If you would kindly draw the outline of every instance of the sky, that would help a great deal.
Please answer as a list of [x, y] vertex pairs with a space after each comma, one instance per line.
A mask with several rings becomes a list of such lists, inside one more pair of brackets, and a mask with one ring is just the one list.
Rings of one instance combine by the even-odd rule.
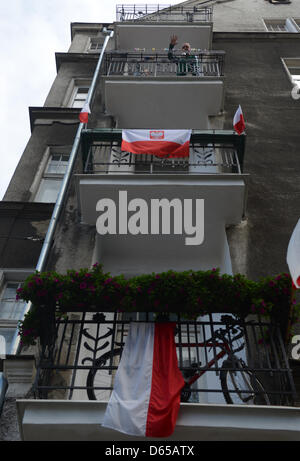
[[[29, 106], [43, 106], [45, 100], [56, 75], [55, 52], [66, 52], [70, 45], [70, 22], [113, 22], [115, 18], [115, 5], [123, 2], [118, 0], [0, 0], [0, 56], [1, 60], [0, 83], [0, 100], [1, 104], [0, 119], [0, 132], [1, 136], [0, 151], [1, 164], [0, 173], [0, 200], [2, 199], [11, 177], [25, 148], [30, 136]], [[142, 3], [156, 3], [152, 0], [145, 0], [139, 1], [125, 0], [125, 4]], [[177, 0], [166, 0], [165, 4], [174, 4], [181, 2]]]

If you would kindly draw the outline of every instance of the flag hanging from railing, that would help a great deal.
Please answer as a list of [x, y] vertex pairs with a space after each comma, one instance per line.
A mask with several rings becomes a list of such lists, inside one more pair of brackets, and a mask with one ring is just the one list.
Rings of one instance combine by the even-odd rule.
[[243, 114], [240, 104], [234, 116], [233, 122], [233, 126], [236, 132], [240, 135], [245, 131], [245, 123]]
[[131, 324], [115, 379], [114, 388], [108, 404], [102, 425], [129, 435], [155, 437], [169, 437], [173, 432], [175, 427], [180, 404], [180, 392], [185, 383], [178, 366], [174, 336], [175, 323], [136, 323]]
[[122, 139], [121, 150], [124, 151], [136, 154], [150, 154], [162, 157], [172, 158], [189, 157], [189, 149], [191, 130], [147, 130], [139, 129], [137, 130], [122, 130]]
[[287, 256], [287, 262], [289, 269], [294, 285], [297, 289], [300, 288], [300, 219], [299, 219], [294, 229], [292, 234], [288, 245]]

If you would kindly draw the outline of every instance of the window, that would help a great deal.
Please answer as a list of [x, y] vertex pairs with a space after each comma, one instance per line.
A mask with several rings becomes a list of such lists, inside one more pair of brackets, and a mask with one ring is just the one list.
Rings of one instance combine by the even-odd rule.
[[264, 22], [265, 26], [269, 32], [283, 32], [288, 33], [286, 32], [292, 33], [296, 33], [300, 31], [298, 28], [297, 24], [290, 18], [286, 18], [288, 19], [264, 19]]
[[285, 68], [293, 85], [297, 85], [300, 89], [300, 58], [283, 58], [282, 60]]
[[21, 300], [16, 300], [17, 289], [21, 287], [21, 282], [17, 282], [7, 281], [4, 285], [1, 293], [0, 294], [0, 335], [5, 338], [6, 348], [6, 353], [9, 354], [11, 353], [11, 348], [13, 339], [16, 333], [18, 322], [21, 318], [25, 307], [25, 302]]
[[43, 202], [52, 203], [56, 202], [56, 201], [60, 188], [63, 177], [66, 171], [69, 159], [69, 155], [61, 153], [54, 153], [49, 155], [50, 156], [38, 189], [37, 193], [35, 197], [35, 202]]
[[289, 4], [292, 2], [289, 0], [269, 0], [270, 3], [275, 4]]
[[76, 108], [82, 108], [86, 100], [91, 83], [91, 79], [83, 78], [75, 77], [77, 78], [71, 78], [62, 103], [63, 107]]
[[91, 38], [90, 41], [88, 51], [91, 52], [99, 52], [102, 50], [103, 44], [103, 38]]
[[83, 107], [88, 94], [89, 88], [88, 86], [82, 86], [78, 87], [75, 87], [74, 90], [73, 96], [71, 100], [71, 107], [76, 108], [81, 108]]

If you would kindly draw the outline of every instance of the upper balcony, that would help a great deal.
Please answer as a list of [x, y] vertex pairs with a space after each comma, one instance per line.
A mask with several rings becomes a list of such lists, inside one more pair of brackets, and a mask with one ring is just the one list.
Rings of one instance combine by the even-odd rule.
[[180, 42], [190, 42], [192, 47], [204, 49], [210, 49], [212, 41], [212, 7], [204, 7], [199, 4], [192, 7], [181, 5], [182, 6], [170, 5], [141, 5], [117, 5], [117, 22], [114, 23], [115, 31], [116, 49], [132, 49], [136, 48], [157, 49], [159, 50], [168, 45], [170, 36], [174, 34], [178, 36]]
[[[114, 52], [106, 54], [104, 72], [102, 79], [105, 109], [107, 113], [115, 118], [118, 128], [150, 128], [180, 129], [189, 128], [205, 130], [209, 128], [209, 116], [217, 116], [223, 108], [224, 96], [224, 73], [225, 51], [192, 51], [192, 57], [187, 60], [176, 54], [169, 60], [167, 51], [158, 53], [152, 52]], [[134, 105], [134, 110], [128, 109]]]
[[212, 21], [212, 7], [203, 7], [200, 2], [199, 4], [193, 6], [179, 5], [149, 4], [120, 4], [116, 5], [116, 22], [153, 22], [157, 21], [185, 22], [195, 22], [206, 23]]

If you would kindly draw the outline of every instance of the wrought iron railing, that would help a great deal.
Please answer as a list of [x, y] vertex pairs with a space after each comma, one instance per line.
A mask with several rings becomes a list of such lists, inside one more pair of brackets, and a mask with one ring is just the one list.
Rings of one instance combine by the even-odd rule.
[[233, 130], [192, 130], [190, 141], [190, 157], [176, 159], [160, 158], [150, 154], [139, 155], [121, 151], [122, 129], [87, 129], [82, 132], [81, 140], [83, 172], [88, 174], [109, 173], [175, 173], [187, 174], [212, 173], [243, 173], [243, 169], [246, 135], [237, 136]]
[[[296, 398], [295, 388], [279, 326], [272, 323], [264, 323], [258, 318], [254, 320], [237, 320], [232, 315], [212, 314], [190, 321], [183, 319], [173, 313], [169, 320], [176, 322], [175, 339], [179, 367], [187, 383], [182, 391], [181, 400], [187, 402], [281, 405], [293, 405]], [[96, 313], [70, 314], [66, 317], [57, 321], [55, 339], [42, 348], [33, 391], [36, 398], [108, 400], [113, 387], [115, 375], [131, 321], [144, 322], [154, 321], [151, 314], [130, 314]], [[165, 317], [156, 321], [167, 321]]]
[[120, 4], [116, 5], [116, 18], [117, 22], [123, 22], [128, 21], [132, 22], [139, 21], [147, 21], [151, 22], [162, 21], [195, 22], [212, 22], [212, 7], [203, 7], [200, 3], [191, 7], [182, 5], [158, 4]]
[[236, 150], [231, 146], [213, 144], [209, 145], [204, 145], [193, 142], [190, 146], [190, 153], [189, 157], [183, 158], [163, 158], [149, 154], [132, 154], [128, 152], [121, 151], [121, 147], [119, 143], [108, 141], [91, 145], [84, 168], [84, 173], [89, 174], [112, 173], [120, 173], [159, 174], [182, 174], [235, 173], [240, 174], [241, 170]]
[[105, 66], [105, 74], [108, 76], [153, 77], [172, 76], [216, 77], [220, 77], [224, 75], [225, 51], [212, 51], [192, 52], [192, 57], [187, 61], [179, 54], [174, 54], [174, 59], [170, 61], [167, 55], [167, 50], [163, 53], [131, 52], [116, 52], [106, 53]]

